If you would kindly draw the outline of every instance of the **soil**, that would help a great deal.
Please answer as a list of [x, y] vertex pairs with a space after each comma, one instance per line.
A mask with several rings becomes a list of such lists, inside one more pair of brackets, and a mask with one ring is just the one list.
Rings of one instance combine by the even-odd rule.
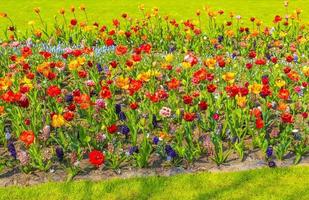
[[[89, 168], [88, 160], [82, 160], [80, 164], [85, 169], [72, 179], [75, 180], [86, 180], [97, 181], [115, 178], [123, 178], [123, 179], [135, 177], [160, 176], [172, 176], [178, 174], [201, 172], [204, 171], [212, 173], [223, 172], [231, 172], [248, 170], [268, 167], [267, 162], [263, 159], [259, 151], [253, 151], [242, 161], [240, 161], [235, 154], [230, 155], [227, 163], [220, 166], [218, 166], [212, 161], [206, 158], [202, 158], [188, 167], [171, 167], [163, 166], [154, 159], [153, 158], [152, 167], [141, 169], [136, 168], [124, 167], [117, 171], [103, 169], [101, 168], [97, 169]], [[0, 174], [0, 187], [13, 186], [29, 186], [49, 182], [62, 182], [67, 180], [67, 174], [63, 169], [58, 166], [54, 166], [47, 172], [37, 171], [27, 174], [20, 172], [17, 168], [5, 171]], [[288, 156], [284, 161], [275, 160], [277, 167], [285, 167], [295, 165], [293, 164], [294, 156]], [[299, 165], [304, 166], [309, 166], [309, 156], [305, 156], [302, 160]]]

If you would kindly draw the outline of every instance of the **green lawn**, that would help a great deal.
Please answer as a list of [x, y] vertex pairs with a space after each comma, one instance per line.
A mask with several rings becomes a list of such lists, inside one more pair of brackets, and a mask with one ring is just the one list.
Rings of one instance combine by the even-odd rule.
[[49, 183], [31, 187], [16, 187], [0, 188], [0, 199], [42, 199], [46, 200], [51, 199], [70, 199], [74, 200], [83, 199], [106, 199], [110, 200], [115, 199], [122, 199], [126, 200], [133, 199], [156, 199], [160, 200], [169, 199], [199, 199], [203, 200], [216, 199], [240, 199], [244, 200], [249, 199], [282, 199], [286, 200], [293, 199], [302, 200], [300, 199], [309, 200], [309, 167], [292, 167], [290, 168], [284, 168], [270, 169], [268, 168], [248, 171], [227, 173], [209, 173], [185, 174], [168, 177], [154, 177], [127, 179], [116, 179], [98, 182], [79, 181], [68, 183]]
[[[58, 14], [59, 9], [63, 7], [68, 12], [71, 5], [74, 5], [78, 8], [81, 3], [85, 5], [88, 11], [89, 19], [92, 21], [97, 21], [101, 23], [109, 23], [113, 19], [120, 16], [122, 13], [127, 12], [132, 16], [137, 17], [142, 15], [138, 8], [138, 7], [142, 2], [147, 9], [157, 6], [163, 14], [168, 14], [178, 19], [185, 19], [194, 17], [197, 9], [203, 10], [205, 5], [210, 5], [215, 10], [223, 9], [227, 16], [232, 10], [236, 14], [240, 14], [243, 18], [248, 19], [253, 16], [257, 17], [263, 20], [265, 24], [270, 24], [276, 14], [284, 15], [285, 11], [283, 4], [283, 0], [218, 0], [196, 0], [192, 1], [182, 0], [173, 1], [169, 0], [105, 0], [57, 0], [53, 1], [49, 0], [14, 0], [6, 1], [2, 0], [0, 3], [0, 12], [4, 12], [8, 13], [20, 29], [28, 28], [28, 21], [35, 19], [39, 22], [34, 13], [32, 8], [40, 7], [42, 11], [42, 15], [45, 21], [51, 24], [54, 20], [54, 16]], [[290, 0], [289, 7], [289, 11], [292, 11], [300, 7], [303, 11], [302, 16], [304, 21], [309, 21], [309, 0]], [[0, 19], [0, 28], [3, 30], [5, 22], [4, 19]], [[84, 15], [78, 12], [78, 13], [84, 21]], [[68, 14], [71, 18], [73, 14], [69, 13]]]

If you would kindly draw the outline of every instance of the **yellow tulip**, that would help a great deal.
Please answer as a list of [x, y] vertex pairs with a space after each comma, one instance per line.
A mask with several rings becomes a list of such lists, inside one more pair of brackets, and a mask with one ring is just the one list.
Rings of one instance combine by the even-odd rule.
[[237, 105], [241, 107], [245, 107], [247, 101], [246, 96], [241, 96], [237, 95], [236, 97]]
[[262, 85], [257, 83], [253, 83], [255, 84], [249, 86], [250, 93], [251, 92], [255, 94], [259, 94], [260, 93], [262, 89]]
[[229, 72], [225, 73], [223, 76], [222, 74], [222, 78], [226, 81], [230, 83], [233, 83], [235, 79], [235, 74], [236, 73]]
[[55, 115], [52, 117], [52, 121], [51, 125], [56, 128], [63, 126], [65, 123], [64, 117], [61, 115]]
[[279, 78], [277, 79], [276, 79], [275, 83], [277, 87], [281, 87], [280, 88], [286, 85], [286, 82], [283, 80]]

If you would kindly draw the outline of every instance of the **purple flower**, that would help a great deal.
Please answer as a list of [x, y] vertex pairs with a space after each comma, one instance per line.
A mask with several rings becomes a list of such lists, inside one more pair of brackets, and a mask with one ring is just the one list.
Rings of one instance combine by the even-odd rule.
[[64, 157], [64, 153], [62, 148], [61, 147], [57, 147], [56, 150], [56, 154], [59, 161], [62, 161]]
[[121, 111], [121, 104], [116, 104], [115, 106], [115, 110], [116, 114], [119, 114]]
[[129, 127], [125, 125], [121, 125], [120, 127], [119, 125], [119, 132], [120, 132], [124, 135], [128, 135], [130, 131]]
[[136, 146], [132, 146], [131, 148], [130, 146], [129, 153], [131, 155], [135, 153], [138, 153], [139, 151], [138, 147]]
[[178, 155], [177, 154], [170, 145], [166, 145], [165, 147], [165, 151], [168, 156], [172, 158], [174, 158]]
[[17, 155], [15, 147], [13, 143], [13, 142], [10, 141], [7, 146], [8, 150], [9, 151], [11, 156], [14, 157], [15, 160], [17, 157]]
[[266, 153], [267, 157], [271, 157], [273, 153], [273, 148], [270, 146], [269, 146], [266, 151]]
[[126, 120], [126, 116], [124, 112], [120, 111], [122, 112], [119, 112], [118, 116], [121, 121], [125, 121]]
[[269, 167], [272, 168], [276, 167], [276, 163], [273, 161], [269, 161], [268, 164]]
[[73, 95], [71, 94], [66, 94], [65, 96], [65, 100], [67, 103], [71, 103], [73, 100]]
[[153, 138], [153, 142], [156, 146], [158, 144], [159, 140], [160, 139], [156, 136]]
[[101, 64], [98, 63], [97, 65], [97, 69], [99, 73], [103, 71], [103, 69], [101, 65]]

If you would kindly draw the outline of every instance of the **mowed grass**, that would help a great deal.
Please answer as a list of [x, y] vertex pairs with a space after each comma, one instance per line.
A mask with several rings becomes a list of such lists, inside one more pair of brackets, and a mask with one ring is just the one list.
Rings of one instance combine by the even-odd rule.
[[[81, 4], [85, 4], [87, 11], [89, 20], [92, 22], [96, 21], [102, 24], [111, 24], [112, 19], [119, 18], [122, 13], [129, 13], [130, 16], [134, 17], [142, 17], [142, 14], [138, 8], [139, 4], [144, 4], [146, 9], [148, 11], [154, 7], [158, 7], [162, 15], [168, 15], [179, 20], [184, 20], [189, 18], [196, 19], [195, 12], [199, 9], [203, 12], [202, 19], [206, 16], [203, 8], [207, 5], [216, 11], [220, 9], [225, 10], [225, 17], [218, 17], [218, 21], [222, 21], [228, 19], [229, 12], [233, 12], [242, 16], [246, 24], [249, 25], [249, 18], [253, 16], [263, 20], [264, 24], [271, 25], [274, 16], [278, 14], [284, 16], [286, 12], [283, 4], [283, 0], [218, 0], [195, 0], [191, 1], [185, 0], [170, 1], [166, 0], [97, 0], [57, 0], [53, 1], [49, 0], [0, 0], [0, 12], [5, 12], [11, 17], [21, 32], [28, 28], [28, 21], [33, 20], [37, 21], [36, 26], [40, 26], [40, 21], [33, 11], [33, 8], [40, 7], [43, 18], [51, 27], [54, 22], [54, 17], [57, 16], [60, 22], [62, 19], [58, 12], [60, 8], [65, 8], [67, 12], [67, 19], [73, 18], [73, 14], [69, 12], [69, 8], [73, 5], [78, 9]], [[291, 12], [297, 8], [301, 8], [303, 10], [302, 17], [303, 21], [309, 22], [309, 0], [290, 0], [289, 3], [288, 11]], [[0, 30], [3, 30], [8, 24], [7, 20], [0, 18]], [[80, 20], [85, 20], [84, 14], [79, 11], [76, 12]]]
[[67, 200], [106, 199], [111, 200], [115, 199], [120, 200], [122, 199], [127, 200], [133, 199], [144, 200], [142, 199], [162, 200], [166, 199], [171, 200], [176, 199], [183, 200], [198, 199], [196, 200], [225, 199], [252, 199], [264, 200], [278, 199], [287, 200], [291, 199], [304, 200], [309, 200], [309, 167], [291, 167], [289, 168], [281, 168], [273, 169], [267, 168], [248, 171], [223, 173], [209, 173], [183, 174], [170, 177], [151, 177], [127, 179], [114, 179], [100, 182], [82, 181], [78, 181], [67, 183], [50, 183], [29, 187], [16, 187], [0, 188], [0, 199], [4, 199], [8, 200], [15, 199], [32, 199], [57, 200], [55, 199]]

